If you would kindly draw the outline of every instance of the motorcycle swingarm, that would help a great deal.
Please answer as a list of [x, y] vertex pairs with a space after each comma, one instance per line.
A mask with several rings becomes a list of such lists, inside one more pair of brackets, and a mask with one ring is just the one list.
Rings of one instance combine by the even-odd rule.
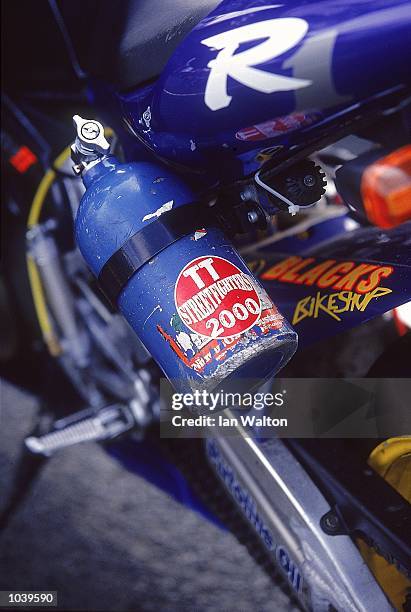
[[312, 478], [318, 484], [333, 508], [330, 514], [333, 524], [327, 526], [327, 520], [322, 522], [325, 529], [335, 535], [341, 531], [363, 539], [406, 576], [411, 579], [411, 514], [408, 502], [378, 474], [370, 468], [361, 452], [362, 440], [331, 439], [319, 441], [308, 439], [287, 439], [287, 444]]
[[229, 493], [259, 536], [288, 581], [304, 608], [318, 612], [333, 610], [365, 612], [371, 607], [381, 612], [393, 609], [375, 580], [349, 535], [329, 535], [321, 528], [321, 519], [332, 509], [320, 490], [284, 443], [278, 439], [258, 440], [247, 436], [242, 429], [238, 436], [226, 438], [211, 438], [207, 440], [206, 447], [208, 460]]

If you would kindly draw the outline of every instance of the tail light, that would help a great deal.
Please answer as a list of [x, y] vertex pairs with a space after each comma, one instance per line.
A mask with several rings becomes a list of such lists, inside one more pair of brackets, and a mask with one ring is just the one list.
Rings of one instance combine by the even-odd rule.
[[368, 218], [374, 224], [384, 228], [390, 228], [411, 219], [411, 145], [407, 145], [389, 154], [368, 166], [363, 173], [361, 181], [361, 192], [364, 208]]
[[343, 164], [336, 172], [336, 188], [343, 200], [357, 215], [369, 220], [373, 224], [386, 229], [391, 228], [411, 219], [411, 145], [406, 145], [394, 151], [374, 148]]

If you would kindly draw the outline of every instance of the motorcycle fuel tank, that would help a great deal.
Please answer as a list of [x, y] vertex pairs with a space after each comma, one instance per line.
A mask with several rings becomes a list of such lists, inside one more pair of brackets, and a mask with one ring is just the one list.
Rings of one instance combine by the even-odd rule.
[[376, 108], [395, 104], [410, 91], [411, 77], [408, 58], [411, 54], [411, 4], [409, 0], [304, 0], [292, 0], [280, 4], [242, 0], [225, 0], [196, 26], [175, 51], [159, 79], [154, 83], [134, 91], [118, 95], [129, 127], [148, 148], [159, 156], [179, 165], [209, 173], [222, 182], [232, 181], [257, 171], [267, 159], [285, 158], [291, 147], [306, 145], [320, 136], [336, 135], [336, 128], [351, 119], [369, 118]]
[[[237, 378], [262, 380], [273, 375], [289, 360], [297, 346], [297, 336], [220, 229], [200, 226], [176, 238], [175, 234], [159, 252], [155, 245], [165, 230], [165, 220], [178, 213], [181, 224], [193, 198], [188, 188], [171, 173], [156, 165], [148, 163], [121, 164], [111, 155], [91, 165], [83, 174], [86, 191], [81, 201], [76, 221], [76, 239], [81, 251], [93, 273], [102, 281], [109, 276], [114, 284], [122, 275], [121, 265], [129, 266], [139, 253], [137, 269], [118, 288], [116, 299], [119, 309], [176, 388], [183, 392], [195, 389], [208, 390], [228, 379]], [[111, 288], [105, 281], [104, 289], [110, 293]]]

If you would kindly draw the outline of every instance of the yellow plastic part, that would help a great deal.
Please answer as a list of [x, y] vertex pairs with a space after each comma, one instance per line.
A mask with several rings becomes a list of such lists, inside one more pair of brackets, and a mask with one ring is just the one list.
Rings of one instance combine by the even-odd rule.
[[[375, 448], [370, 455], [368, 461], [369, 465], [382, 477], [401, 495], [411, 504], [411, 435], [386, 440]], [[402, 611], [407, 591], [411, 586], [411, 581], [396, 568], [362, 541], [358, 541], [359, 548], [364, 558], [381, 587], [387, 595], [396, 610]]]

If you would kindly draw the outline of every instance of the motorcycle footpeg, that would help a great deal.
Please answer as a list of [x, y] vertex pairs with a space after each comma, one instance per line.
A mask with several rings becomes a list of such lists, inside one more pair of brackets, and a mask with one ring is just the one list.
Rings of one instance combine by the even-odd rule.
[[62, 449], [83, 442], [111, 440], [137, 427], [143, 427], [146, 423], [141, 422], [138, 411], [133, 410], [132, 405], [114, 404], [96, 411], [91, 409], [86, 409], [55, 422], [53, 430], [41, 436], [30, 436], [25, 439], [25, 444], [30, 453], [49, 456]]

